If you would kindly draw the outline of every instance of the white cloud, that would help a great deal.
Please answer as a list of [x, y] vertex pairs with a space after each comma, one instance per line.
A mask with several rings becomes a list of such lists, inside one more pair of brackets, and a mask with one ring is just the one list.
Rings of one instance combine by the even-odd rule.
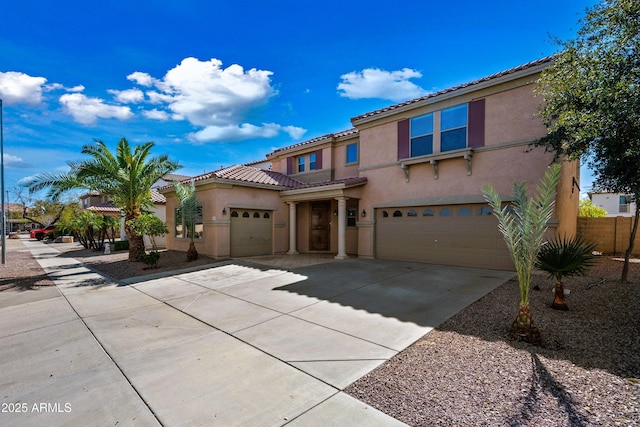
[[337, 88], [341, 96], [352, 99], [373, 98], [387, 99], [396, 102], [404, 101], [426, 95], [428, 92], [410, 81], [410, 79], [423, 77], [420, 72], [407, 68], [395, 71], [389, 71], [369, 68], [358, 72], [347, 73], [341, 76], [342, 81]]
[[63, 94], [59, 99], [65, 110], [69, 114], [78, 122], [84, 124], [94, 124], [98, 118], [115, 118], [121, 120], [125, 120], [130, 118], [134, 115], [129, 107], [105, 104], [104, 100], [99, 98], [89, 97], [80, 93]]
[[154, 81], [154, 79], [147, 73], [139, 72], [135, 72], [127, 76], [127, 80], [133, 81], [142, 86], [149, 87], [153, 85]]
[[182, 60], [180, 64], [168, 71], [162, 79], [157, 79], [146, 73], [137, 71], [129, 75], [128, 79], [151, 89], [145, 92], [150, 103], [165, 106], [168, 111], [166, 117], [159, 108], [144, 113], [148, 118], [186, 120], [203, 130], [190, 134], [191, 139], [199, 142], [241, 140], [252, 138], [268, 138], [276, 136], [283, 131], [291, 135], [300, 135], [304, 133], [303, 129], [275, 124], [256, 125], [244, 122], [247, 114], [254, 109], [265, 104], [277, 93], [271, 85], [272, 71], [254, 69], [246, 70], [236, 63], [223, 69], [221, 60], [214, 58], [204, 62], [190, 56]]
[[156, 109], [151, 109], [153, 110], [146, 110], [142, 112], [143, 116], [148, 117], [146, 118], [164, 121], [169, 120], [170, 118], [169, 114], [167, 112]]
[[307, 130], [303, 128], [292, 126], [286, 126], [282, 128], [283, 131], [290, 135], [291, 138], [295, 140], [300, 139], [303, 137]]
[[107, 91], [115, 96], [116, 100], [122, 103], [138, 103], [144, 101], [144, 94], [141, 90], [137, 89], [130, 89], [126, 90], [121, 90], [123, 91], [115, 90], [109, 90]]
[[8, 105], [25, 103], [31, 105], [39, 104], [42, 100], [43, 85], [46, 83], [47, 79], [43, 77], [33, 77], [21, 72], [16, 72], [10, 71], [8, 72], [0, 72], [0, 98]]
[[223, 141], [234, 141], [257, 138], [272, 138], [278, 135], [282, 130], [295, 139], [301, 137], [306, 131], [305, 129], [289, 126], [284, 127], [275, 123], [268, 123], [258, 126], [247, 123], [243, 123], [238, 125], [208, 126], [202, 130], [188, 135], [189, 139], [198, 142]]
[[15, 156], [4, 152], [3, 157], [5, 166], [11, 168], [27, 168], [31, 166], [23, 160], [21, 157]]

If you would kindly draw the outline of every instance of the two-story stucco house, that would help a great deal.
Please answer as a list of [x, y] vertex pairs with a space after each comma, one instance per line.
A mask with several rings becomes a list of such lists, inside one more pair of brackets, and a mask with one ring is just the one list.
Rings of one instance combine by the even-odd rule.
[[632, 194], [611, 193], [603, 192], [590, 192], [588, 194], [593, 204], [606, 210], [608, 217], [614, 217], [621, 216], [634, 217], [637, 208], [636, 203]]
[[[195, 234], [198, 252], [217, 258], [267, 254], [295, 254], [301, 252], [329, 252], [340, 258], [354, 256], [502, 269], [512, 269], [512, 263], [494, 217], [484, 200], [481, 189], [484, 184], [491, 184], [508, 200], [515, 181], [526, 181], [534, 189], [553, 158], [542, 149], [532, 149], [529, 144], [547, 132], [536, 114], [542, 101], [534, 96], [533, 88], [541, 70], [550, 63], [550, 59], [543, 59], [475, 81], [352, 118], [354, 128], [276, 150], [266, 156], [266, 162], [223, 169], [195, 177], [197, 196], [203, 203], [201, 217]], [[562, 179], [557, 192], [553, 231], [575, 233], [579, 193], [572, 185], [579, 180], [579, 164], [563, 163]], [[187, 250], [189, 240], [176, 213], [176, 200], [171, 186], [159, 190], [167, 196], [168, 249]]]

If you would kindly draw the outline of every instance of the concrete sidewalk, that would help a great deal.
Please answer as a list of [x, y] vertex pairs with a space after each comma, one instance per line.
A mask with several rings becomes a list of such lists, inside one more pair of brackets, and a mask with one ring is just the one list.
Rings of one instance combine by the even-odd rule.
[[404, 424], [341, 392], [346, 386], [389, 359], [450, 316], [511, 277], [513, 273], [473, 269], [460, 269], [422, 264], [354, 259], [287, 270], [245, 260], [227, 262], [210, 269], [114, 284], [74, 260], [61, 257], [56, 249], [36, 241], [23, 241], [58, 286], [38, 291], [38, 297], [21, 295], [2, 305], [7, 296], [0, 293], [0, 358], [5, 366], [0, 384], [3, 405], [13, 404], [13, 411], [0, 413], [0, 425], [177, 425], [263, 426], [282, 425], [319, 426], [334, 425], [391, 426]]

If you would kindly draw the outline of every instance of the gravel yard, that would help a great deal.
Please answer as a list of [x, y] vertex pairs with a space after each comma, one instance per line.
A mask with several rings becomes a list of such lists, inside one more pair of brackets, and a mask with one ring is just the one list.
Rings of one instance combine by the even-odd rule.
[[128, 251], [120, 251], [107, 255], [82, 248], [64, 251], [64, 256], [72, 257], [84, 263], [88, 266], [116, 280], [147, 275], [162, 272], [177, 270], [192, 267], [214, 264], [218, 262], [212, 258], [206, 256], [200, 255], [196, 261], [186, 262], [186, 253], [175, 251], [168, 251], [164, 250], [160, 251], [160, 257], [156, 267], [150, 268], [141, 262], [128, 262]]
[[631, 264], [630, 284], [619, 284], [622, 262], [601, 256], [587, 277], [565, 279], [565, 288], [572, 291], [566, 299], [570, 309], [564, 312], [551, 309], [553, 280], [544, 275], [536, 275], [532, 282], [542, 290], [532, 292], [530, 301], [535, 323], [541, 331], [543, 343], [537, 347], [509, 339], [510, 325], [516, 316], [519, 300], [517, 281], [511, 280], [459, 313], [380, 367], [347, 388], [347, 393], [412, 426], [635, 426], [640, 425], [640, 328], [640, 263]]
[[[535, 275], [533, 284], [541, 289], [531, 293], [531, 306], [534, 320], [542, 335], [542, 345], [536, 346], [510, 340], [510, 325], [517, 313], [519, 294], [516, 280], [511, 280], [448, 320], [389, 361], [348, 387], [347, 393], [412, 426], [640, 426], [640, 325], [640, 265], [637, 261], [631, 265], [628, 284], [619, 284], [622, 261], [602, 255], [586, 277], [565, 279], [565, 288], [571, 291], [567, 299], [570, 311], [551, 310], [553, 280], [544, 275]], [[70, 247], [65, 253], [114, 278], [118, 279], [216, 262], [202, 255], [196, 263], [187, 263], [183, 252], [162, 252], [158, 269], [145, 270], [144, 264], [127, 262], [127, 251], [106, 255]], [[8, 244], [7, 264], [1, 267], [0, 292], [26, 291], [53, 284], [18, 240]]]

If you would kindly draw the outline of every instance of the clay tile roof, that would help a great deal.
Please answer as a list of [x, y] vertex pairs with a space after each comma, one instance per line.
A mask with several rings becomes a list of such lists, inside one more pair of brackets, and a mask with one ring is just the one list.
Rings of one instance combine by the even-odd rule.
[[535, 61], [493, 74], [489, 76], [478, 79], [474, 81], [436, 92], [421, 97], [370, 112], [355, 117], [351, 119], [354, 122], [371, 117], [422, 101], [427, 99], [436, 97], [441, 95], [484, 82], [511, 74], [547, 63], [552, 62], [554, 56], [550, 56]]
[[312, 188], [332, 185], [339, 184], [343, 184], [347, 187], [355, 186], [367, 183], [368, 181], [367, 177], [350, 177], [346, 178], [328, 181], [317, 182], [313, 183], [303, 184], [296, 188]]
[[278, 186], [291, 187], [296, 187], [302, 184], [300, 182], [285, 175], [275, 172], [261, 169], [249, 166], [238, 165], [220, 170], [215, 173], [218, 178], [254, 183]]
[[167, 181], [182, 181], [190, 178], [190, 176], [177, 174], [166, 174], [161, 178]]
[[151, 191], [151, 198], [153, 203], [158, 204], [166, 204], [166, 197], [158, 192], [157, 190], [153, 189]]
[[[181, 182], [186, 183], [192, 179], [196, 182], [211, 179], [221, 179], [238, 181], [242, 182], [294, 188], [298, 188], [304, 184], [294, 179], [282, 174], [275, 172], [244, 165], [236, 165], [211, 172], [209, 172]], [[160, 188], [163, 189], [169, 188], [173, 185], [168, 185]]]
[[357, 134], [358, 130], [356, 128], [352, 128], [347, 130], [338, 132], [333, 134], [328, 134], [321, 136], [305, 141], [299, 143], [284, 147], [274, 150], [272, 154], [274, 154], [283, 151], [301, 147], [307, 145], [315, 143], [324, 140], [331, 140], [350, 135]]
[[88, 210], [96, 212], [119, 212], [122, 210], [121, 209], [115, 206], [112, 202], [108, 201], [108, 202], [101, 203], [87, 208], [87, 210]]

